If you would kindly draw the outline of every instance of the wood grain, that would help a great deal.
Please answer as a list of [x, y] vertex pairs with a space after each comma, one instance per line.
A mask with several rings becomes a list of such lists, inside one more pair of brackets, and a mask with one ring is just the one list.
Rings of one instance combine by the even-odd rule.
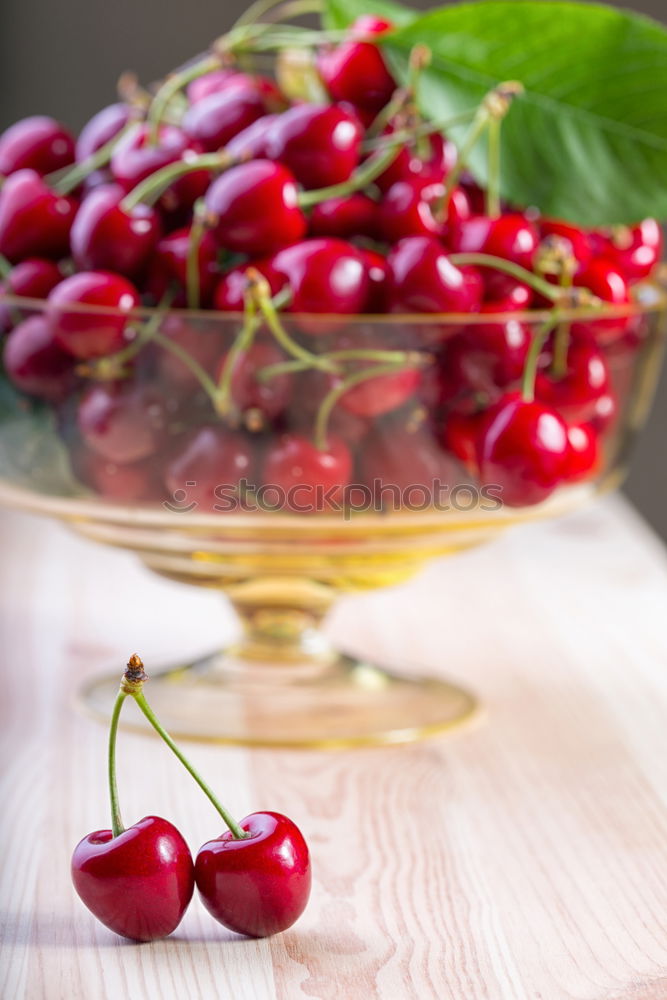
[[[234, 1000], [410, 1000], [667, 1000], [667, 560], [659, 542], [625, 504], [616, 498], [564, 521], [515, 531], [488, 548], [431, 566], [408, 586], [343, 600], [330, 620], [331, 635], [350, 649], [457, 677], [478, 690], [488, 706], [487, 722], [452, 739], [412, 747], [344, 753], [268, 753], [190, 745], [191, 756], [237, 814], [266, 806], [287, 812], [306, 830], [313, 852], [315, 883], [311, 904], [301, 921], [287, 933], [268, 941], [242, 941], [213, 923], [197, 900], [170, 940], [141, 946], [123, 942], [94, 921], [71, 890], [68, 868], [71, 849], [84, 832], [107, 824], [103, 729], [71, 707], [77, 681], [99, 669], [118, 668], [135, 648], [150, 665], [210, 648], [231, 635], [235, 623], [218, 597], [154, 578], [127, 555], [86, 544], [60, 526], [14, 514], [0, 514], [0, 627], [2, 668], [0, 902], [3, 914], [0, 996], [11, 1000], [182, 997], [192, 1000], [234, 996]], [[174, 819], [194, 847], [218, 832], [218, 819], [194, 785], [152, 738], [124, 734], [119, 749], [121, 797], [127, 821], [155, 811]]]

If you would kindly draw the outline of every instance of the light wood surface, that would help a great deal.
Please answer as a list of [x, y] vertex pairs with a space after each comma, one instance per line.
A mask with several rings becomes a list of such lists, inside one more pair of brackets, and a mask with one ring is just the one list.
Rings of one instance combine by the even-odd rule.
[[[70, 849], [85, 832], [108, 825], [105, 780], [105, 730], [72, 708], [72, 695], [80, 678], [109, 667], [118, 669], [135, 648], [150, 666], [213, 647], [231, 635], [235, 624], [218, 597], [154, 578], [129, 555], [86, 544], [61, 526], [15, 514], [0, 513], [0, 613], [2, 786], [0, 899], [3, 912], [0, 995], [7, 1000], [127, 1000], [232, 998], [236, 1000], [371, 1000], [666, 1000], [667, 990], [667, 559], [659, 542], [621, 500], [613, 499], [563, 521], [516, 530], [487, 548], [432, 565], [410, 585], [341, 601], [330, 623], [331, 634], [353, 649], [400, 662], [405, 658], [474, 686], [489, 708], [484, 724], [446, 740], [411, 747], [342, 753], [269, 753], [189, 745], [190, 755], [237, 815], [262, 807], [285, 811], [303, 827], [312, 848], [316, 883], [309, 909], [293, 930], [268, 941], [243, 940], [226, 933], [195, 901], [173, 938], [142, 947], [123, 941], [96, 923], [70, 888]], [[153, 812], [175, 820], [194, 848], [220, 831], [217, 815], [165, 749], [150, 737], [122, 734], [119, 750], [120, 793], [127, 823]]]

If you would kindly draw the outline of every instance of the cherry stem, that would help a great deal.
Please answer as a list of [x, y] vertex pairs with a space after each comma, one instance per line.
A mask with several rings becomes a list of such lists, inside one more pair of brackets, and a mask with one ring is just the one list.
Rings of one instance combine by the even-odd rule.
[[502, 272], [529, 286], [553, 302], [559, 301], [562, 297], [562, 290], [519, 265], [499, 257], [482, 253], [455, 253], [449, 255], [450, 261], [457, 266], [465, 266], [469, 265], [481, 267], [489, 267]]
[[201, 199], [194, 204], [193, 219], [189, 234], [189, 240], [186, 261], [186, 288], [187, 304], [190, 309], [200, 309], [200, 269], [199, 254], [202, 241], [206, 231], [205, 202]]
[[524, 401], [533, 403], [534, 397], [538, 363], [540, 354], [548, 337], [559, 321], [559, 316], [555, 313], [534, 332], [524, 367], [521, 390]]
[[336, 369], [325, 356], [317, 356], [301, 346], [286, 331], [281, 322], [270, 294], [269, 285], [260, 273], [251, 268], [246, 272], [251, 283], [251, 291], [255, 298], [255, 302], [272, 334], [281, 347], [291, 356], [304, 362], [307, 366], [331, 371]]
[[[477, 110], [476, 106], [447, 119], [424, 122], [409, 129], [401, 129], [390, 134], [392, 142], [410, 144], [418, 138], [441, 132], [445, 132], [450, 128], [468, 121], [473, 118]], [[369, 139], [362, 143], [362, 150], [369, 151], [385, 147], [387, 143], [387, 135]]]
[[123, 833], [125, 828], [122, 820], [119, 803], [116, 774], [116, 748], [118, 724], [122, 708], [127, 695], [121, 688], [115, 702], [110, 723], [108, 750], [108, 783], [110, 800], [112, 833], [114, 838]]
[[392, 136], [391, 141], [385, 144], [387, 148], [382, 150], [378, 155], [370, 157], [364, 164], [351, 174], [347, 181], [316, 190], [299, 192], [298, 200], [299, 205], [303, 208], [311, 207], [331, 198], [345, 196], [366, 186], [374, 180], [390, 166], [400, 152], [401, 144]]
[[217, 387], [213, 381], [201, 365], [180, 345], [161, 333], [156, 331], [152, 335], [152, 340], [166, 350], [178, 358], [191, 372], [200, 383], [203, 389], [211, 399], [214, 405], [217, 406], [218, 391]]
[[488, 123], [488, 171], [486, 197], [486, 214], [491, 218], [498, 218], [501, 212], [500, 201], [501, 146], [500, 141], [501, 119], [493, 118]]
[[221, 172], [239, 163], [242, 159], [232, 158], [224, 150], [219, 152], [200, 155], [187, 160], [181, 160], [167, 165], [156, 171], [136, 186], [125, 197], [120, 204], [122, 210], [129, 213], [139, 204], [143, 202], [153, 204], [172, 182], [189, 173], [198, 170], [208, 170]]
[[[97, 151], [67, 172], [56, 181], [52, 188], [59, 194], [66, 195], [77, 188], [90, 174], [108, 164], [118, 143], [135, 127], [137, 121], [131, 120], [105, 144], [100, 147]], [[47, 177], [47, 182], [51, 179]]]
[[231, 389], [233, 376], [239, 361], [252, 344], [259, 322], [254, 291], [251, 283], [255, 280], [253, 276], [248, 277], [249, 284], [244, 299], [245, 308], [243, 326], [228, 353], [219, 379], [216, 394], [215, 407], [218, 414], [222, 416], [228, 416], [232, 409]]
[[[370, 361], [401, 365], [405, 360], [406, 352], [402, 351], [361, 349], [344, 350], [329, 352], [320, 356], [333, 362], [356, 361]], [[308, 363], [298, 360], [293, 360], [268, 365], [258, 371], [256, 377], [261, 383], [280, 375], [300, 372], [311, 367]], [[426, 363], [427, 356], [423, 356]]]
[[0, 278], [4, 279], [8, 278], [12, 270], [12, 266], [8, 259], [2, 255], [0, 255]]
[[157, 91], [150, 105], [147, 118], [150, 127], [149, 136], [150, 145], [156, 145], [159, 139], [159, 131], [166, 112], [173, 98], [191, 82], [208, 73], [220, 68], [221, 60], [219, 55], [215, 54], [207, 56], [184, 69], [171, 74], [166, 78]]
[[124, 364], [132, 359], [151, 341], [155, 339], [173, 297], [172, 292], [167, 292], [160, 302], [158, 308], [142, 326], [132, 341], [120, 351], [90, 362], [84, 362], [76, 368], [78, 374], [103, 380], [118, 378]]

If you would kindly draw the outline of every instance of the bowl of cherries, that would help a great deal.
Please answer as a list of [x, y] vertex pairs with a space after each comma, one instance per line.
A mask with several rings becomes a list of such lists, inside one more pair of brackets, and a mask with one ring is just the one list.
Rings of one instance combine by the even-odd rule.
[[[196, 663], [172, 665], [151, 681], [152, 701], [168, 729], [182, 736], [269, 746], [328, 746], [405, 741], [451, 728], [473, 714], [477, 700], [464, 689], [440, 679], [396, 672], [330, 647], [318, 628], [337, 593], [400, 583], [431, 558], [481, 543], [513, 524], [564, 513], [620, 482], [632, 435], [642, 426], [657, 378], [666, 308], [661, 278], [662, 230], [654, 217], [592, 225], [513, 199], [502, 178], [512, 174], [504, 132], [530, 93], [529, 82], [498, 80], [468, 109], [443, 101], [428, 115], [435, 84], [427, 36], [412, 46], [402, 66], [389, 54], [396, 25], [380, 17], [363, 15], [342, 29], [286, 26], [278, 8], [260, 24], [244, 19], [198, 57], [147, 90], [123, 76], [118, 101], [95, 114], [77, 137], [48, 116], [27, 117], [0, 134], [0, 337], [0, 502], [63, 519], [88, 538], [134, 551], [155, 572], [185, 583], [219, 588], [237, 609], [244, 632], [235, 644]], [[103, 677], [83, 692], [88, 707], [108, 718], [117, 684]], [[266, 73], [266, 53], [275, 53], [274, 72]]]

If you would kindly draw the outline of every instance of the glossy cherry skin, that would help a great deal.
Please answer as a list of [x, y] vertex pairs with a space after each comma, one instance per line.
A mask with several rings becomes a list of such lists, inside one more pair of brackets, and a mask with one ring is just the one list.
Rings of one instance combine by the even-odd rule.
[[568, 469], [568, 481], [575, 482], [590, 478], [599, 470], [602, 457], [599, 437], [595, 430], [589, 423], [568, 425], [568, 439], [570, 450]]
[[8, 336], [4, 344], [3, 361], [5, 372], [14, 385], [25, 393], [53, 402], [57, 402], [67, 397], [76, 384], [73, 358], [58, 345], [46, 319], [40, 315], [32, 315], [17, 325]]
[[362, 128], [356, 116], [334, 105], [299, 104], [293, 107], [278, 117], [272, 125], [267, 138], [266, 145], [268, 158], [282, 163], [291, 171], [302, 186], [308, 189], [317, 189], [347, 181], [359, 162]]
[[339, 439], [330, 434], [326, 448], [321, 450], [314, 445], [311, 438], [296, 434], [287, 434], [269, 444], [265, 457], [262, 480], [263, 484], [275, 487], [280, 491], [279, 498], [284, 508], [299, 513], [314, 513], [325, 512], [343, 500], [344, 490], [350, 479], [352, 471], [352, 456], [347, 446]]
[[280, 116], [274, 113], [264, 115], [254, 121], [234, 136], [226, 145], [226, 151], [231, 158], [247, 160], [267, 159], [267, 144], [270, 131], [274, 123]]
[[506, 312], [522, 312], [530, 308], [533, 303], [535, 293], [527, 284], [508, 278], [503, 297], [495, 299], [491, 298], [483, 300], [479, 312], [491, 314], [496, 314]]
[[359, 192], [348, 195], [325, 200], [314, 207], [309, 220], [309, 233], [313, 236], [329, 236], [345, 239], [357, 236], [364, 236], [370, 239], [375, 238], [377, 226], [377, 203], [371, 198]]
[[235, 839], [229, 831], [203, 845], [197, 855], [195, 866], [196, 884], [203, 903], [214, 918], [233, 931], [253, 937], [265, 937], [286, 930], [301, 916], [308, 902], [311, 886], [311, 866], [307, 844], [297, 826], [284, 815], [274, 812], [258, 812], [245, 817], [238, 825], [251, 835], [245, 839]]
[[470, 474], [477, 475], [478, 467], [478, 439], [485, 415], [478, 413], [463, 413], [453, 411], [447, 414], [443, 428], [442, 435], [443, 446], [453, 455]]
[[254, 457], [252, 447], [245, 436], [218, 424], [198, 428], [186, 433], [174, 448], [173, 456], [166, 469], [165, 478], [166, 488], [175, 501], [203, 513], [222, 512], [237, 509], [239, 500], [238, 489], [243, 479], [253, 486]]
[[531, 328], [521, 321], [511, 318], [505, 321], [472, 325], [464, 332], [454, 337], [447, 343], [446, 366], [450, 374], [454, 375], [462, 385], [477, 392], [488, 393], [507, 387], [521, 378], [532, 338]]
[[541, 219], [539, 225], [542, 238], [555, 236], [568, 241], [570, 250], [578, 267], [587, 265], [592, 255], [591, 245], [589, 234], [581, 228], [559, 220]]
[[[438, 133], [423, 137], [423, 141], [406, 144], [387, 168], [374, 182], [384, 193], [398, 181], [420, 180], [424, 183], [442, 183], [457, 162], [457, 150], [455, 144]], [[422, 145], [426, 146], [426, 155], [422, 155]], [[393, 127], [388, 130], [389, 134], [393, 131]]]
[[[104, 271], [87, 271], [72, 275], [53, 288], [48, 298], [49, 305], [47, 314], [57, 341], [63, 349], [80, 359], [90, 359], [114, 353], [124, 346], [129, 312], [139, 305], [138, 292], [130, 282], [118, 275]], [[96, 312], [94, 307], [103, 307], [114, 311], [106, 312]], [[86, 311], [85, 306], [93, 307], [90, 311]]]
[[164, 438], [166, 422], [165, 403], [159, 390], [137, 385], [129, 380], [93, 384], [85, 392], [79, 404], [77, 415], [77, 423], [84, 441], [91, 449], [109, 461], [121, 464], [133, 462], [146, 458], [155, 452]]
[[536, 398], [546, 405], [555, 409], [569, 422], [579, 423], [591, 419], [595, 414], [597, 401], [610, 391], [610, 380], [608, 368], [604, 355], [595, 345], [586, 341], [574, 341], [569, 346], [567, 358], [567, 372], [560, 378], [556, 379], [547, 371], [538, 372], [535, 389]]
[[[506, 214], [493, 219], [485, 216], [473, 216], [460, 222], [449, 238], [449, 242], [454, 252], [483, 253], [498, 257], [516, 264], [530, 271], [532, 267], [539, 241], [539, 233], [535, 225], [522, 214]], [[487, 298], [503, 298], [512, 279], [493, 268], [482, 268]]]
[[32, 116], [21, 120], [10, 126], [0, 136], [0, 175], [6, 176], [25, 168], [32, 169], [42, 176], [57, 171], [74, 162], [74, 140], [70, 133], [55, 120], [46, 116]]
[[483, 289], [482, 280], [478, 271], [473, 268], [459, 268], [452, 264], [439, 241], [428, 236], [417, 236], [401, 240], [393, 247], [388, 256], [388, 307], [390, 312], [425, 313], [465, 313], [474, 311], [481, 302]]
[[182, 127], [187, 136], [203, 150], [212, 152], [222, 148], [239, 133], [265, 114], [267, 110], [263, 98], [256, 88], [249, 82], [246, 86], [229, 88], [211, 94], [198, 101], [187, 110], [182, 121]]
[[[625, 307], [631, 302], [628, 283], [622, 273], [612, 262], [602, 258], [593, 258], [586, 267], [581, 268], [574, 276], [574, 285], [588, 289], [598, 298], [614, 307]], [[598, 343], [609, 344], [620, 338], [627, 330], [631, 321], [628, 316], [616, 316], [577, 322], [572, 324], [572, 331], [575, 336], [592, 336]]]
[[[285, 361], [285, 355], [273, 341], [256, 340], [241, 356], [234, 367], [231, 384], [231, 397], [234, 404], [241, 412], [253, 411], [261, 421], [271, 421], [284, 411], [291, 398], [294, 376], [288, 373], [277, 375], [266, 381], [260, 381], [256, 375], [262, 368]], [[219, 379], [227, 360], [228, 355], [224, 354], [219, 364], [216, 378]]]
[[192, 81], [187, 85], [186, 92], [189, 104], [194, 104], [207, 97], [211, 94], [219, 92], [225, 88], [236, 74], [232, 69], [220, 68], [211, 71], [199, 77]]
[[517, 394], [504, 397], [488, 413], [478, 440], [477, 458], [482, 483], [499, 487], [498, 495], [503, 504], [512, 507], [533, 505], [544, 501], [569, 475], [570, 449], [566, 424], [556, 411], [537, 402], [526, 402]]
[[[333, 48], [327, 49], [320, 53], [317, 64], [322, 79], [331, 97], [336, 101], [345, 101], [364, 110], [375, 114], [382, 109], [391, 97], [396, 87], [396, 82], [389, 71], [381, 53], [377, 46], [369, 42], [355, 40], [353, 35], [359, 36], [352, 25], [351, 33], [352, 38]], [[380, 34], [378, 30], [365, 30], [361, 34]]]
[[360, 252], [365, 265], [368, 277], [368, 293], [365, 307], [363, 311], [370, 314], [379, 314], [386, 311], [386, 293], [388, 270], [386, 258], [376, 251], [361, 248]]
[[[180, 306], [186, 304], [185, 291], [187, 284], [187, 274], [188, 258], [191, 242], [191, 230], [188, 226], [176, 230], [163, 237], [157, 244], [154, 260], [155, 266], [162, 271], [166, 287], [173, 284], [184, 292], [172, 304]], [[205, 231], [200, 240], [197, 255], [197, 268], [200, 306], [205, 307], [209, 305], [219, 275], [217, 242], [211, 232]]]
[[172, 824], [159, 817], [148, 816], [128, 828], [114, 839], [111, 830], [99, 830], [84, 837], [74, 850], [71, 866], [72, 879], [77, 893], [94, 916], [115, 933], [139, 941], [151, 941], [172, 933], [181, 921], [194, 892], [194, 869], [191, 855], [185, 840]]
[[301, 239], [306, 231], [307, 225], [305, 217], [298, 204], [298, 192], [294, 175], [284, 167], [267, 160], [256, 160], [227, 170], [212, 183], [206, 195], [206, 208], [216, 222], [213, 231], [220, 245], [228, 249], [253, 255], [269, 253], [281, 246]]
[[129, 277], [135, 277], [142, 273], [161, 233], [161, 224], [155, 209], [141, 203], [127, 213], [120, 205], [124, 192], [118, 185], [102, 185], [90, 193], [82, 202], [73, 223], [70, 235], [72, 255], [78, 268], [82, 270], [110, 270]]
[[390, 243], [394, 243], [403, 238], [422, 235], [439, 237], [443, 235], [443, 220], [436, 218], [435, 207], [444, 194], [444, 188], [440, 181], [426, 184], [419, 178], [398, 181], [388, 189], [377, 209], [377, 225], [380, 238]]
[[59, 195], [50, 189], [35, 171], [25, 168], [12, 174], [4, 183], [0, 191], [0, 253], [13, 263], [29, 257], [37, 256], [57, 259], [67, 254], [69, 233], [76, 211], [75, 199]]
[[28, 298], [39, 300], [46, 298], [52, 288], [62, 280], [62, 274], [56, 264], [52, 261], [40, 258], [29, 258], [15, 265], [4, 280], [0, 282], [0, 333], [8, 331], [13, 325], [15, 315], [25, 316], [29, 314], [31, 310], [1, 303], [4, 295]]
[[213, 94], [226, 91], [230, 94], [235, 91], [251, 89], [260, 95], [267, 109], [271, 111], [283, 110], [285, 104], [285, 100], [274, 80], [268, 77], [223, 69], [218, 69], [198, 78], [190, 83], [187, 88], [187, 95], [190, 104], [195, 104]]
[[189, 139], [182, 130], [174, 126], [164, 125], [160, 127], [158, 144], [152, 145], [149, 125], [139, 122], [129, 130], [119, 141], [115, 147], [111, 160], [110, 167], [114, 179], [126, 192], [131, 190], [143, 180], [161, 168], [180, 159], [188, 147]]
[[[294, 244], [280, 251], [272, 257], [269, 263], [272, 271], [288, 285], [292, 294], [287, 312], [310, 314], [356, 314], [362, 312], [367, 302], [369, 291], [369, 282], [367, 270], [363, 256], [352, 244], [331, 238], [320, 238]], [[315, 336], [328, 332], [330, 328], [328, 324], [315, 321], [311, 323], [305, 320], [299, 324], [303, 332]]]
[[244, 312], [244, 297], [247, 286], [246, 270], [251, 267], [260, 272], [268, 281], [272, 295], [276, 294], [284, 283], [284, 279], [273, 271], [268, 260], [263, 259], [256, 261], [251, 261], [246, 265], [240, 265], [231, 269], [225, 274], [220, 279], [215, 288], [213, 296], [213, 308], [218, 311], [231, 312]]
[[612, 231], [607, 254], [629, 282], [634, 282], [647, 278], [657, 263], [661, 260], [664, 246], [663, 232], [660, 223], [656, 219], [648, 218], [633, 227], [618, 227]]
[[132, 114], [132, 110], [129, 105], [122, 103], [115, 103], [104, 108], [92, 116], [81, 131], [76, 142], [76, 159], [79, 163], [89, 158], [103, 146], [112, 140], [125, 126], [129, 121]]

